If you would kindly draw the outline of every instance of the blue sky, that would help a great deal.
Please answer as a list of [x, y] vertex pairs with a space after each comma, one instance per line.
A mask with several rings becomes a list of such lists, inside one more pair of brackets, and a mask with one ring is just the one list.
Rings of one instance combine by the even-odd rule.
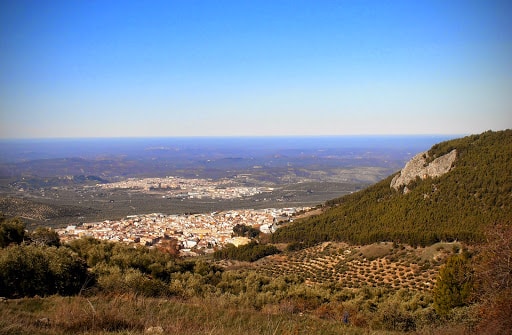
[[285, 1], [205, 1], [186, 0], [178, 1], [89, 1], [1, 0], [0, 5], [0, 138], [83, 137], [319, 135], [386, 134], [464, 134], [512, 128], [512, 1], [434, 1], [348, 1]]

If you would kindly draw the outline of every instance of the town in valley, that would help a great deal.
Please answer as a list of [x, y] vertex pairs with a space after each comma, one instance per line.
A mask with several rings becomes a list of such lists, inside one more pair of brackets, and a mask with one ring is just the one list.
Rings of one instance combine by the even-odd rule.
[[174, 240], [181, 255], [190, 256], [212, 252], [217, 248], [230, 243], [236, 246], [248, 243], [251, 239], [241, 236], [234, 236], [234, 227], [238, 225], [248, 226], [259, 229], [262, 233], [273, 233], [281, 223], [292, 221], [294, 216], [309, 211], [309, 206], [277, 209], [273, 208], [256, 210], [252, 209], [234, 210], [201, 214], [169, 215], [158, 213], [135, 215], [130, 215], [120, 220], [109, 220], [93, 223], [85, 223], [78, 225], [70, 225], [57, 231], [60, 235], [61, 241], [65, 242], [76, 238], [89, 237], [104, 240], [150, 246], [156, 246]]

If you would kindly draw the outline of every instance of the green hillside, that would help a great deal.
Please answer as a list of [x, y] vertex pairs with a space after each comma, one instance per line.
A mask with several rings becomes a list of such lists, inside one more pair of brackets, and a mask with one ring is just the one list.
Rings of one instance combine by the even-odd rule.
[[280, 228], [272, 237], [273, 242], [293, 243], [292, 247], [309, 246], [326, 241], [342, 241], [358, 244], [366, 244], [382, 241], [392, 241], [417, 245], [430, 245], [439, 241], [457, 240], [472, 243], [483, 239], [483, 229], [490, 224], [511, 222], [512, 215], [512, 129], [498, 132], [489, 131], [479, 135], [474, 135], [437, 144], [430, 149], [429, 154], [432, 159], [444, 155], [453, 149], [457, 149], [457, 157], [450, 172], [438, 178], [418, 179], [408, 185], [409, 193], [405, 194], [390, 187], [393, 175], [378, 183], [362, 191], [327, 202], [323, 214]]
[[[0, 334], [190, 334], [369, 334], [509, 334], [512, 327], [512, 228], [512, 130], [490, 132], [438, 144], [429, 151], [429, 162], [456, 148], [458, 157], [452, 164], [451, 171], [438, 178], [417, 180], [407, 186], [409, 192], [389, 187], [393, 176], [363, 191], [327, 202], [323, 214], [280, 228], [272, 237], [274, 241], [288, 242], [288, 246], [265, 244], [268, 236], [259, 236], [260, 241], [237, 248], [230, 246], [211, 255], [194, 258], [179, 258], [172, 243], [154, 249], [86, 238], [61, 244], [55, 231], [43, 227], [30, 233], [21, 219], [0, 216], [0, 298]], [[424, 248], [413, 247], [456, 238], [458, 242], [436, 243]], [[486, 242], [476, 245], [466, 245], [480, 239]]]

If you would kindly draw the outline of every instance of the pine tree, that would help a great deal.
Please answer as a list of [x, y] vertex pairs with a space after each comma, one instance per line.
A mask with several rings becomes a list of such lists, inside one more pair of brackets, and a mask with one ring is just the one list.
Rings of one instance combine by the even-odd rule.
[[434, 308], [438, 314], [444, 316], [448, 314], [453, 308], [463, 306], [469, 303], [470, 296], [472, 292], [473, 284], [473, 272], [470, 261], [466, 254], [460, 254], [448, 258], [445, 265], [440, 269], [438, 278], [434, 290]]

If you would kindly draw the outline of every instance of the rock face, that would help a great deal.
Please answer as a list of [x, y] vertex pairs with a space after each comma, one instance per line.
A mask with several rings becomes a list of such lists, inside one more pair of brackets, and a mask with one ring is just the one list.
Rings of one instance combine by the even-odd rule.
[[400, 173], [393, 178], [389, 186], [398, 190], [400, 187], [405, 185], [404, 193], [407, 193], [407, 185], [418, 177], [422, 179], [429, 177], [438, 177], [450, 171], [453, 163], [455, 161], [457, 153], [455, 149], [448, 153], [439, 157], [427, 164], [428, 152], [423, 152], [418, 154], [411, 159], [400, 172]]

